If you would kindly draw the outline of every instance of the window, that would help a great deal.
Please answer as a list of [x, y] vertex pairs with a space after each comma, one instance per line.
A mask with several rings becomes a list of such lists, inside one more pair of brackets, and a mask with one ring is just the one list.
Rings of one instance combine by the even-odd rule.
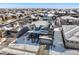
[[74, 42], [77, 44], [78, 44], [78, 42]]
[[69, 42], [67, 39], [66, 42]]
[[71, 43], [74, 43], [72, 40]]

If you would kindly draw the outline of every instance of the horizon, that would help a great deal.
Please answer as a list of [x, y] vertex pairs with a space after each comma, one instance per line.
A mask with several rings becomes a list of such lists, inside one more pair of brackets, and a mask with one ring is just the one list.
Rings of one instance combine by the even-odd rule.
[[0, 8], [79, 8], [79, 3], [0, 3]]

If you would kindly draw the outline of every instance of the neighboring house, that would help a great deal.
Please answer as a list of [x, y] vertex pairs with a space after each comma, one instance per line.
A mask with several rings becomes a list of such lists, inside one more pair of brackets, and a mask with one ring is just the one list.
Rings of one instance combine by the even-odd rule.
[[75, 25], [62, 25], [62, 30], [63, 28], [62, 32], [63, 36], [63, 41], [66, 48], [70, 48], [79, 49], [79, 26]]
[[62, 16], [61, 19], [61, 24], [64, 25], [75, 25], [73, 24], [77, 25], [75, 24], [79, 23], [79, 18], [77, 18], [69, 16]]

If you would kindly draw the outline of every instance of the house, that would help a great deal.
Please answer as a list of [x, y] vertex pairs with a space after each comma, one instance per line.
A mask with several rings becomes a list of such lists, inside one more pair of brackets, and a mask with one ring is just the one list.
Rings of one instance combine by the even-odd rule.
[[72, 25], [77, 24], [79, 21], [78, 20], [79, 18], [77, 18], [70, 16], [62, 16], [61, 19], [61, 24], [64, 25], [70, 25], [68, 24]]
[[75, 25], [62, 25], [62, 35], [65, 48], [68, 48], [79, 49], [79, 26]]

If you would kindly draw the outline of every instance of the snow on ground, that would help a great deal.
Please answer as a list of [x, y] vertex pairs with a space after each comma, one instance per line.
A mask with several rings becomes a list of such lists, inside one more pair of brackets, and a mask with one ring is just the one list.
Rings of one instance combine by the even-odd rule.
[[27, 55], [35, 55], [35, 53], [33, 53], [22, 51], [14, 49], [6, 48], [5, 48], [1, 50], [2, 53], [6, 53], [7, 55], [7, 53], [12, 54], [22, 55], [26, 54]]
[[9, 47], [17, 49], [19, 49], [31, 51], [37, 52], [39, 48], [39, 46], [32, 45], [26, 44], [12, 44], [7, 47]]
[[61, 38], [61, 33], [59, 28], [55, 28], [54, 31], [55, 31], [54, 34], [54, 40], [53, 45], [56, 47], [54, 48], [53, 46], [52, 50], [51, 48], [49, 54], [60, 54], [65, 51], [65, 48], [63, 47], [62, 36]]

